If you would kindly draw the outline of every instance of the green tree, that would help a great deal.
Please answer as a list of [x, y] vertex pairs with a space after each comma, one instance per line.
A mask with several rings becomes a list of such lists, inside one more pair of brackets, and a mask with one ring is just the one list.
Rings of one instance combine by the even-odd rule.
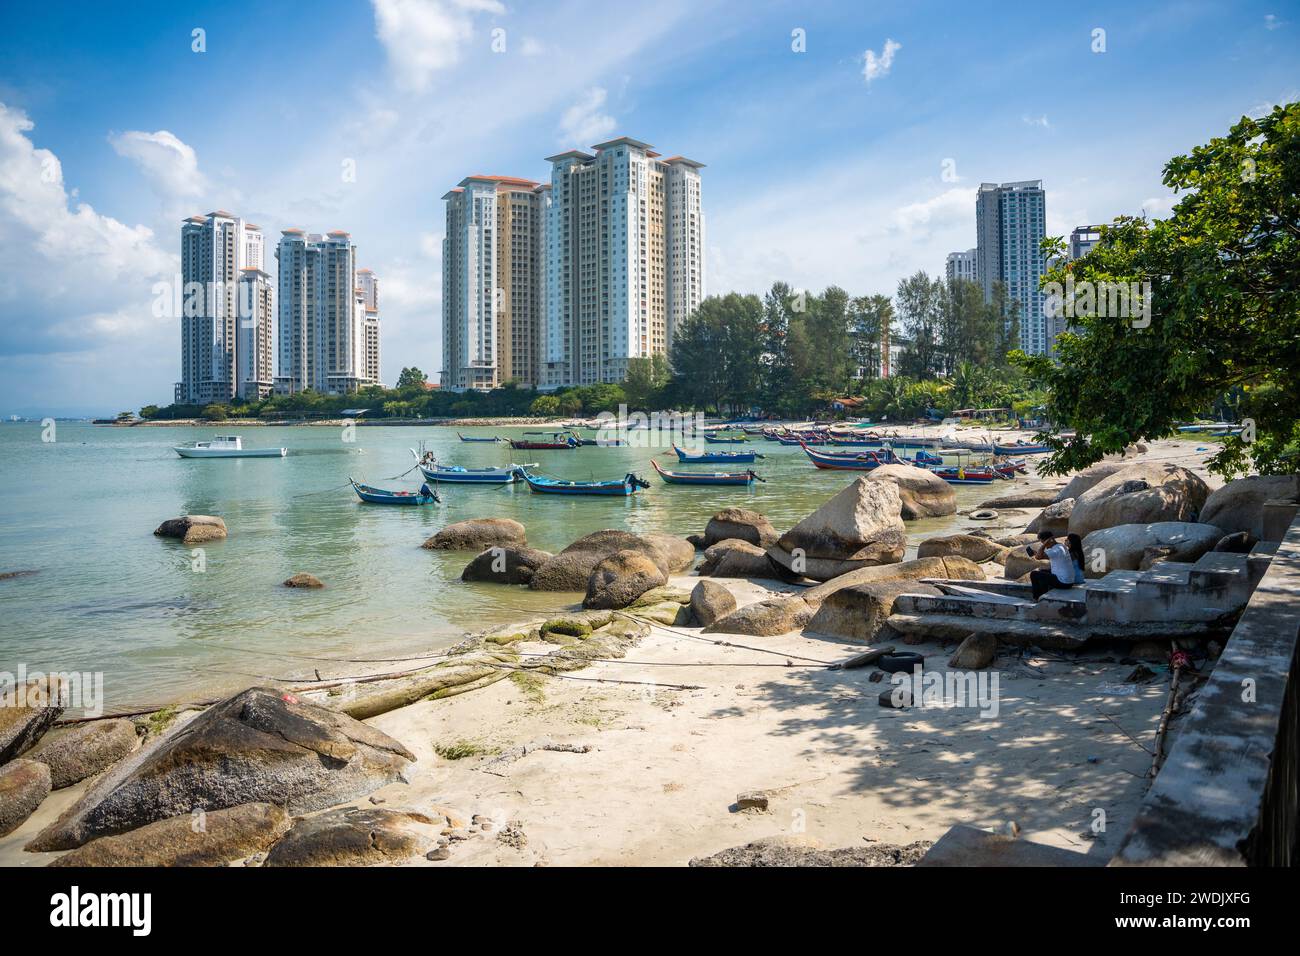
[[1046, 356], [1015, 356], [1036, 382], [1051, 391], [1050, 418], [1074, 428], [1074, 436], [1052, 435], [1055, 450], [1043, 469], [1056, 475], [1088, 465], [1136, 440], [1168, 435], [1234, 388], [1242, 388], [1242, 411], [1253, 420], [1255, 435], [1228, 439], [1209, 467], [1226, 476], [1255, 468], [1264, 473], [1296, 471], [1300, 449], [1300, 103], [1290, 103], [1259, 119], [1244, 117], [1224, 135], [1169, 161], [1162, 172], [1165, 186], [1183, 195], [1168, 219], [1155, 221], [1122, 217], [1104, 230], [1097, 246], [1085, 258], [1059, 266], [1044, 277], [1044, 283], [1087, 282], [1150, 283], [1137, 300], [1141, 315], [1114, 316], [1110, 307], [1065, 317], [1069, 328], [1057, 340], [1058, 365]]
[[201, 417], [206, 420], [215, 422], [226, 421], [228, 414], [226, 407], [220, 404], [213, 403], [207, 406], [203, 409]]
[[529, 410], [532, 415], [543, 417], [548, 417], [556, 415], [559, 411], [560, 407], [560, 401], [555, 395], [542, 395], [534, 399], [530, 406]]
[[919, 271], [912, 276], [900, 281], [895, 300], [904, 334], [909, 343], [900, 359], [900, 371], [906, 376], [918, 378], [933, 377], [941, 368], [942, 358], [939, 334], [942, 321], [944, 285], [943, 280], [931, 280], [924, 271]]
[[421, 370], [416, 367], [404, 367], [399, 374], [396, 386], [397, 390], [404, 390], [417, 387], [423, 388], [427, 381], [427, 376]]
[[650, 411], [662, 408], [663, 390], [671, 378], [667, 358], [659, 353], [649, 357], [629, 359], [627, 376], [622, 385], [629, 408], [633, 410]]

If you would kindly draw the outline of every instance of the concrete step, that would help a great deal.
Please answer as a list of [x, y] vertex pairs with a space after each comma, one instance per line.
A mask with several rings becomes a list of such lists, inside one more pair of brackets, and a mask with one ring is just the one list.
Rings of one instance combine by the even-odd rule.
[[921, 583], [929, 584], [938, 588], [946, 593], [955, 594], [964, 594], [973, 591], [979, 591], [1016, 597], [1028, 600], [1032, 599], [1032, 589], [1029, 584], [997, 579], [992, 579], [980, 581], [922, 578]]
[[1087, 615], [1086, 594], [1081, 587], [1066, 589], [1058, 589], [1046, 592], [1036, 604], [1031, 604], [1021, 614], [1022, 619], [1041, 621], [1055, 621], [1067, 624], [1072, 624], [1082, 621]]
[[1001, 642], [1012, 645], [1062, 649], [1083, 647], [1089, 639], [1102, 638], [1135, 641], [1151, 639], [1223, 634], [1222, 623], [1197, 620], [1161, 620], [1134, 622], [1082, 620], [1078, 621], [1015, 620], [959, 615], [894, 613], [887, 620], [887, 624], [903, 634], [931, 640], [960, 640], [973, 633], [993, 635]]
[[894, 612], [908, 614], [931, 614], [1006, 619], [1017, 619], [1022, 608], [1032, 607], [1032, 603], [991, 593], [975, 596], [902, 594], [895, 598], [893, 608]]

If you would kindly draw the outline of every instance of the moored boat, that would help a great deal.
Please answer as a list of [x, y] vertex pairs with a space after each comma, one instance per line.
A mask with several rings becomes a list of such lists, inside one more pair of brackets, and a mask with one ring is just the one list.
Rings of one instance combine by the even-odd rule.
[[478, 468], [468, 468], [456, 465], [441, 464], [429, 453], [422, 460], [417, 454], [417, 463], [424, 478], [431, 481], [464, 484], [509, 484], [517, 481], [524, 466], [513, 464], [501, 466]]
[[746, 435], [717, 435], [705, 433], [703, 436], [706, 442], [714, 444], [741, 444], [749, 441]]
[[759, 457], [764, 457], [756, 452], [737, 452], [709, 451], [691, 452], [673, 444], [672, 449], [681, 463], [752, 463]]
[[422, 484], [416, 492], [398, 491], [391, 491], [362, 484], [349, 477], [352, 487], [362, 501], [368, 503], [408, 506], [416, 506], [428, 504], [441, 503], [439, 496], [426, 484]]
[[829, 470], [871, 470], [886, 464], [898, 463], [899, 459], [888, 449], [877, 451], [866, 451], [856, 454], [845, 453], [833, 454], [815, 451], [805, 443], [802, 446], [805, 453], [817, 468]]
[[528, 439], [506, 439], [514, 450], [568, 450], [579, 447], [579, 440], [567, 433], [553, 433], [550, 441], [544, 441]]
[[651, 464], [664, 481], [669, 484], [720, 486], [747, 486], [756, 481], [764, 481], [751, 470], [740, 472], [702, 472], [694, 473], [669, 471], [660, 466], [653, 458]]
[[458, 437], [461, 442], [496, 443], [502, 440], [496, 436], [484, 437], [466, 436], [461, 433], [457, 432]]
[[287, 448], [267, 448], [245, 449], [240, 436], [219, 436], [207, 441], [198, 441], [173, 447], [177, 454], [184, 458], [252, 458], [285, 457], [287, 453]]
[[649, 487], [649, 482], [632, 473], [626, 474], [621, 480], [599, 481], [567, 481], [533, 474], [521, 468], [521, 476], [528, 485], [531, 491], [535, 493], [577, 496], [630, 496], [640, 489]]

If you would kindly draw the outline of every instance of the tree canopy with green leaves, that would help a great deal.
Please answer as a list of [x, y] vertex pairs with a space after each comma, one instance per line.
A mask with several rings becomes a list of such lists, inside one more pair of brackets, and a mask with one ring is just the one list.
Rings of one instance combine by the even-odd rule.
[[[1137, 283], [1141, 313], [1117, 316], [1098, 294], [1093, 305], [1075, 311], [1057, 342], [1058, 363], [1046, 356], [1015, 356], [1035, 382], [1050, 390], [1049, 418], [1073, 427], [1074, 436], [1050, 435], [1055, 451], [1045, 463], [1045, 473], [1060, 474], [1086, 466], [1138, 440], [1171, 435], [1179, 425], [1209, 411], [1224, 394], [1238, 390], [1240, 414], [1250, 421], [1243, 436], [1228, 439], [1209, 465], [1225, 477], [1254, 468], [1265, 474], [1297, 471], [1300, 448], [1300, 103], [1291, 103], [1261, 118], [1244, 117], [1226, 134], [1169, 161], [1163, 170], [1163, 184], [1182, 195], [1168, 219], [1155, 221], [1121, 216], [1105, 229], [1089, 255], [1050, 270], [1043, 280], [1077, 291]], [[1047, 252], [1060, 250], [1060, 240], [1047, 240]]]

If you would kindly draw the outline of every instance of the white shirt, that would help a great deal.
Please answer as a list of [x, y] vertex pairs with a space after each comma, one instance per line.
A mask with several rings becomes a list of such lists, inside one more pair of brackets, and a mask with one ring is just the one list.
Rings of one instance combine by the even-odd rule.
[[1067, 548], [1059, 542], [1047, 549], [1045, 553], [1050, 562], [1051, 573], [1061, 582], [1065, 584], [1070, 584], [1074, 583], [1076, 572], [1072, 559]]

